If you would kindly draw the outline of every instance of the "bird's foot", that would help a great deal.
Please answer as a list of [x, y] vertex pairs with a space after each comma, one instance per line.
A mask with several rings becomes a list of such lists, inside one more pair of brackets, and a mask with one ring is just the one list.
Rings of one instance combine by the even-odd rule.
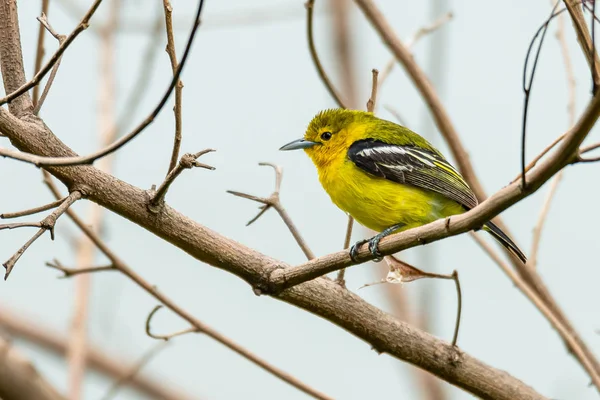
[[368, 247], [370, 251], [374, 258], [373, 261], [378, 262], [382, 261], [383, 257], [381, 253], [378, 248], [380, 240], [385, 237], [404, 227], [404, 224], [398, 224], [390, 227], [384, 230], [370, 239], [364, 240], [359, 241], [351, 247], [350, 252], [350, 256], [353, 262], [358, 263], [357, 257], [359, 248], [365, 243], [369, 243]]
[[351, 259], [354, 263], [358, 263], [359, 262], [358, 257], [358, 252], [360, 247], [364, 244], [368, 242], [368, 240], [361, 240], [357, 242], [352, 246], [351, 247], [349, 253]]
[[369, 240], [369, 246], [368, 246], [371, 253], [375, 258], [373, 260], [374, 262], [378, 262], [382, 261], [383, 257], [384, 256], [380, 253], [378, 248], [380, 240], [386, 235], [382, 232]]

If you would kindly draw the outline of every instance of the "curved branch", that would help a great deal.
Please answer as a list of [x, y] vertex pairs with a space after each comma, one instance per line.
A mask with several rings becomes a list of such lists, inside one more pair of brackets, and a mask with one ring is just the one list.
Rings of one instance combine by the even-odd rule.
[[[146, 119], [141, 123], [131, 132], [123, 136], [104, 148], [87, 156], [59, 157], [45, 157], [27, 153], [16, 152], [6, 149], [0, 148], [0, 156], [4, 156], [33, 164], [39, 167], [44, 166], [71, 166], [85, 164], [89, 164], [100, 158], [104, 157], [119, 149], [133, 139], [154, 121], [163, 108], [174, 89], [178, 81], [191, 49], [191, 46], [196, 35], [197, 30], [200, 24], [200, 16], [203, 8], [204, 0], [199, 0], [194, 24], [189, 36], [184, 53], [175, 73], [174, 73], [169, 86], [158, 104]], [[69, 38], [63, 44], [67, 44]], [[0, 106], [2, 103], [2, 99], [0, 99]], [[97, 0], [98, 3], [102, 0]]]

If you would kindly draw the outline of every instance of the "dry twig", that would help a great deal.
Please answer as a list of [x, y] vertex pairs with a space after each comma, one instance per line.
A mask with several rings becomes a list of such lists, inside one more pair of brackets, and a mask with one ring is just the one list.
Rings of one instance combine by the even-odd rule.
[[8, 103], [25, 93], [30, 89], [37, 85], [43, 78], [53, 67], [58, 62], [62, 55], [78, 35], [87, 28], [90, 20], [103, 0], [95, 0], [94, 2], [75, 29], [71, 32], [45, 65], [38, 71], [30, 81], [24, 84], [4, 97], [0, 99], [0, 105]]
[[[331, 399], [328, 396], [305, 384], [293, 376], [270, 364], [261, 358], [199, 320], [175, 303], [169, 298], [158, 291], [155, 287], [145, 280], [112, 252], [102, 240], [74, 211], [68, 209], [67, 214], [78, 227], [112, 263], [112, 267], [116, 269], [165, 306], [185, 320], [198, 330], [232, 350], [278, 378], [286, 382], [304, 392], [316, 398], [323, 399]], [[60, 194], [49, 176], [45, 182], [56, 198], [60, 197]], [[60, 270], [64, 272], [67, 271], [74, 273], [73, 269], [66, 268], [58, 263], [54, 263], [61, 266]], [[98, 272], [100, 268], [88, 268], [86, 272]]]
[[149, 209], [156, 213], [159, 209], [160, 205], [164, 203], [164, 198], [170, 186], [179, 175], [186, 169], [191, 169], [195, 167], [202, 168], [210, 170], [214, 170], [215, 168], [209, 165], [201, 163], [197, 160], [199, 157], [207, 153], [216, 151], [213, 149], [206, 149], [194, 154], [188, 153], [182, 156], [179, 162], [174, 169], [170, 171], [163, 182], [156, 191], [149, 203]]
[[[175, 104], [174, 108], [175, 120], [175, 131], [173, 148], [169, 167], [168, 174], [176, 167], [182, 138], [181, 134], [182, 130], [182, 91], [183, 85], [182, 81], [178, 77], [175, 89]], [[166, 51], [169, 57], [174, 77], [176, 75], [178, 66], [173, 32], [172, 15], [172, 7], [169, 0], [163, 0], [163, 4], [165, 19], [165, 23], [167, 38], [167, 42]]]
[[308, 0], [305, 4], [307, 12], [307, 35], [310, 53], [314, 64], [318, 72], [320, 77], [331, 96], [340, 108], [347, 108], [338, 93], [333, 86], [322, 65], [319, 58], [314, 41], [313, 26], [313, 22], [314, 6], [315, 0]]
[[[38, 37], [36, 49], [36, 53], [34, 71], [35, 75], [41, 68], [43, 57], [45, 53], [44, 45], [45, 29], [41, 24], [38, 30]], [[33, 104], [35, 107], [39, 98], [39, 85], [34, 86], [32, 96]], [[49, 0], [42, 0], [41, 11], [41, 15], [47, 15], [49, 6]]]
[[6, 270], [4, 278], [6, 280], [12, 271], [16, 263], [27, 249], [31, 246], [31, 244], [41, 236], [44, 232], [49, 231], [51, 236], [51, 239], [54, 240], [54, 229], [57, 219], [68, 210], [71, 205], [82, 197], [82, 195], [80, 191], [75, 190], [69, 194], [55, 211], [54, 211], [38, 223], [27, 224], [29, 223], [16, 224], [22, 226], [39, 227], [40, 229], [34, 234], [32, 238], [25, 243], [13, 256], [6, 261], [3, 265]]
[[[189, 36], [184, 53], [169, 86], [161, 99], [157, 105], [147, 118], [138, 125], [134, 130], [115, 141], [109, 145], [93, 153], [86, 156], [60, 157], [43, 157], [28, 153], [17, 152], [6, 149], [0, 148], [0, 155], [33, 164], [37, 166], [71, 166], [91, 163], [98, 159], [106, 156], [119, 149], [145, 130], [154, 120], [163, 108], [175, 87], [190, 52], [193, 41], [200, 23], [200, 17], [204, 2], [204, 0], [199, 0], [195, 22]], [[71, 34], [59, 49], [62, 49], [68, 43], [71, 36]], [[5, 98], [12, 98], [13, 93]], [[25, 84], [26, 90], [30, 89]], [[0, 105], [3, 104], [1, 98]], [[14, 92], [18, 93], [21, 89]], [[101, 0], [96, 1], [98, 4]]]
[[268, 209], [273, 208], [276, 210], [288, 228], [299, 246], [304, 253], [308, 260], [315, 259], [314, 253], [310, 249], [280, 201], [280, 189], [282, 178], [282, 168], [271, 163], [261, 162], [259, 166], [269, 166], [274, 169], [276, 179], [274, 192], [268, 198], [259, 197], [240, 192], [228, 190], [227, 192], [236, 196], [255, 201], [264, 204], [258, 208], [260, 208], [260, 212], [245, 225], [248, 226], [260, 218]]
[[202, 333], [199, 329], [195, 327], [186, 329], [169, 334], [158, 335], [153, 333], [151, 329], [151, 321], [157, 311], [161, 309], [163, 305], [157, 305], [149, 314], [147, 318], [145, 327], [147, 335], [152, 338], [155, 339], [167, 341], [175, 337], [183, 335], [189, 333]]
[[[33, 112], [37, 116], [46, 99], [50, 89], [53, 83], [61, 63], [62, 56], [58, 58], [58, 59], [52, 68], [50, 75], [46, 84], [38, 101], [36, 101]], [[42, 14], [42, 16], [37, 18], [41, 25], [43, 27], [51, 33], [59, 42], [59, 46], [63, 44], [67, 37], [63, 35], [58, 34], [50, 25], [45, 14]], [[34, 87], [34, 91], [39, 88], [39, 84]]]

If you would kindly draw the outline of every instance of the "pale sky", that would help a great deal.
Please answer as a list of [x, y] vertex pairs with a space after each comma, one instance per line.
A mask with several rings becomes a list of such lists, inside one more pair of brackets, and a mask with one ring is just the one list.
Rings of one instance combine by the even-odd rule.
[[[257, 163], [271, 161], [285, 168], [281, 199], [317, 256], [340, 250], [347, 217], [333, 205], [320, 186], [313, 165], [303, 153], [279, 153], [278, 147], [302, 135], [312, 116], [322, 109], [334, 107], [312, 64], [306, 43], [303, 1], [254, 1], [251, 6], [259, 10], [274, 6], [278, 19], [257, 24], [232, 24], [227, 16], [245, 16], [249, 3], [241, 0], [207, 1], [203, 22], [184, 73], [182, 152], [195, 152], [208, 147], [218, 149], [201, 160], [216, 167], [216, 171], [186, 170], [169, 191], [167, 201], [180, 212], [233, 239], [293, 265], [304, 261], [304, 257], [274, 210], [249, 227], [244, 224], [257, 213], [257, 204], [226, 194], [227, 188], [267, 196], [273, 189], [273, 172]], [[119, 216], [108, 214], [105, 235], [108, 245], [134, 269], [201, 320], [313, 387], [338, 399], [418, 399], [420, 391], [411, 367], [389, 356], [376, 354], [370, 346], [329, 322], [268, 297], [256, 297], [248, 285], [233, 275], [203, 264]], [[531, 38], [551, 10], [547, 1], [511, 2], [448, 1], [440, 9], [454, 12], [454, 19], [441, 30], [421, 40], [415, 47], [415, 58], [442, 86], [441, 96], [489, 195], [508, 184], [519, 172], [522, 101], [521, 80], [524, 57]], [[548, 398], [591, 399], [598, 397], [583, 369], [576, 363], [545, 319], [466, 234], [402, 253], [402, 257], [428, 271], [460, 271], [464, 304], [459, 346], [471, 355], [526, 382]], [[598, 164], [569, 166], [556, 195], [542, 239], [538, 267], [544, 281], [589, 347], [600, 356], [599, 317], [597, 212]], [[178, 338], [143, 371], [202, 399], [302, 399], [306, 396], [205, 336], [189, 335]], [[72, 311], [73, 281], [56, 279], [57, 274], [43, 265], [54, 257], [71, 266], [74, 262], [71, 240], [80, 233], [66, 218], [58, 221], [56, 241], [43, 237], [25, 254], [8, 281], [0, 283], [0, 305], [67, 334]], [[87, 30], [68, 49], [42, 114], [49, 127], [68, 145], [83, 155], [97, 148], [98, 40]], [[144, 321], [157, 302], [117, 273], [94, 275], [90, 328], [92, 343], [135, 361], [156, 342], [145, 335]], [[541, 58], [530, 106], [528, 160], [568, 128], [566, 106], [567, 89], [563, 63], [552, 25]], [[161, 182], [167, 168], [173, 133], [172, 100], [153, 125], [117, 154], [114, 174], [144, 189]], [[451, 340], [456, 300], [452, 283], [418, 281], [399, 288], [409, 294], [413, 312], [433, 320], [432, 335]], [[47, 203], [52, 199], [35, 167], [0, 158], [4, 195], [0, 197], [0, 213]], [[396, 67], [382, 90], [379, 104], [398, 108], [409, 127], [433, 140], [451, 158], [419, 97], [402, 69]], [[391, 57], [358, 9], [353, 6], [352, 21], [355, 43], [359, 93], [367, 102], [372, 67], [382, 69]], [[144, 33], [119, 34], [116, 55], [118, 86], [117, 114], [121, 115], [148, 41]], [[378, 4], [403, 39], [436, 17], [428, 2], [378, 0]], [[529, 254], [532, 230], [548, 186], [502, 214], [516, 241]], [[160, 98], [172, 75], [161, 35], [158, 54], [145, 98], [131, 119], [140, 122]], [[340, 81], [330, 35], [332, 28], [325, 1], [318, 1], [315, 30], [318, 49], [335, 83]], [[67, 376], [65, 362], [19, 340], [17, 344], [56, 387], [66, 392]], [[39, 2], [20, 1], [19, 15], [28, 77], [33, 69]], [[590, 77], [568, 21], [567, 36], [577, 78], [577, 109], [579, 114], [589, 99]], [[177, 46], [180, 55], [197, 2], [173, 0]], [[383, 277], [373, 263], [352, 267], [346, 274], [350, 291]], [[32, 235], [31, 230], [0, 231], [0, 258], [4, 261]], [[160, 7], [137, 1], [125, 1], [123, 21], [151, 21]], [[55, 0], [48, 15], [55, 30], [66, 34], [77, 24]], [[101, 399], [112, 381], [92, 373], [85, 381], [85, 399]], [[358, 290], [359, 296], [385, 310], [392, 310], [382, 286]], [[155, 321], [156, 331], [170, 332], [187, 326], [164, 309]], [[452, 400], [472, 398], [465, 392], [444, 384]], [[421, 293], [431, 293], [433, 306], [425, 310], [417, 300]], [[118, 399], [145, 398], [126, 389]], [[106, 18], [106, 3], [92, 22]], [[379, 107], [378, 115], [393, 121], [392, 114]], [[366, 231], [356, 228], [353, 240], [363, 239]], [[85, 212], [88, 206], [82, 201], [75, 209]], [[47, 38], [48, 53], [57, 45]], [[596, 129], [589, 141], [600, 138]]]

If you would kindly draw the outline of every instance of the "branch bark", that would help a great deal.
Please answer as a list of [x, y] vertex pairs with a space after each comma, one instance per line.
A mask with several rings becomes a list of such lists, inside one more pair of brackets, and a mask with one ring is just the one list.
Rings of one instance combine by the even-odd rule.
[[[348, 291], [328, 279], [323, 278], [283, 291], [274, 297], [287, 302], [324, 318], [371, 344], [377, 351], [384, 352], [420, 367], [449, 382], [480, 397], [499, 399], [542, 399], [541, 395], [517, 379], [453, 348], [447, 343], [397, 320]], [[189, 219], [167, 205], [157, 214], [151, 213], [147, 207], [150, 197], [148, 193], [101, 171], [92, 166], [84, 165], [76, 167], [49, 167], [48, 170], [70, 188], [84, 186], [89, 199], [137, 224], [178, 247], [199, 260], [239, 276], [255, 288], [268, 286], [268, 277], [275, 270], [279, 270], [287, 265], [227, 238]], [[4, 110], [0, 109], [0, 130], [6, 134], [18, 149], [40, 155], [70, 157], [77, 155], [59, 140], [41, 123], [26, 123], [17, 119]], [[515, 194], [511, 193], [509, 186], [507, 199], [516, 199]], [[424, 228], [441, 224], [445, 232], [444, 220]], [[499, 200], [507, 197], [502, 191]], [[385, 251], [389, 249], [387, 240], [384, 246]], [[489, 216], [478, 207], [479, 213]], [[596, 107], [600, 109], [600, 101], [596, 101]], [[563, 145], [570, 144], [572, 140], [566, 140]], [[531, 188], [535, 187], [533, 178]]]

